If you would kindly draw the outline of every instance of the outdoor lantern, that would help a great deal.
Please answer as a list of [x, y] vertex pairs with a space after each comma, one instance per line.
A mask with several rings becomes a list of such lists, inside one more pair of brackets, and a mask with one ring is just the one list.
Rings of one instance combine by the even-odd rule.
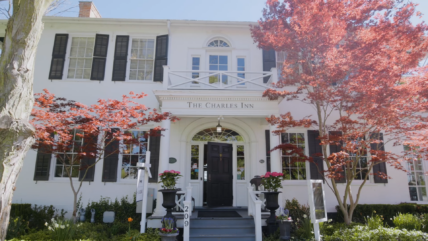
[[216, 127], [217, 133], [221, 133], [222, 131], [222, 126], [220, 124], [220, 118], [218, 121], [218, 125]]

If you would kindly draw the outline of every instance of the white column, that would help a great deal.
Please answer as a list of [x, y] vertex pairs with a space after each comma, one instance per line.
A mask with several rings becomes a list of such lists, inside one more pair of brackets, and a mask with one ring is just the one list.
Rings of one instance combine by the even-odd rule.
[[[160, 142], [159, 164], [158, 171], [157, 175], [163, 172], [168, 169], [169, 163], [170, 138], [171, 119], [167, 119], [162, 121], [161, 126], [164, 131], [162, 131], [162, 134]], [[162, 193], [158, 192], [157, 195], [156, 209], [155, 210], [153, 216], [163, 216], [167, 213], [165, 209], [162, 205], [163, 199]], [[161, 184], [162, 183], [159, 183], [157, 189], [158, 190], [162, 189]]]
[[[282, 172], [281, 167], [281, 150], [276, 150], [270, 153], [271, 165], [271, 172]], [[275, 125], [270, 125], [270, 147], [271, 149], [279, 145], [280, 143], [280, 139], [279, 135], [274, 135], [273, 131], [277, 130]]]

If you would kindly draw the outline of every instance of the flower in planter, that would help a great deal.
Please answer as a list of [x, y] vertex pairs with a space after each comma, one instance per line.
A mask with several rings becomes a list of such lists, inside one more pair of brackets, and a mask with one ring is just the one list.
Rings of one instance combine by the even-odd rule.
[[266, 172], [266, 174], [261, 176], [262, 178], [262, 184], [264, 187], [266, 191], [275, 192], [277, 192], [279, 188], [282, 188], [281, 180], [283, 175], [283, 173], [272, 172]]
[[159, 183], [162, 183], [162, 188], [167, 189], [175, 189], [175, 184], [176, 186], [177, 181], [181, 176], [179, 171], [169, 170], [167, 170], [162, 173], [159, 174], [160, 179]]
[[177, 228], [174, 228], [174, 220], [171, 218], [163, 218], [162, 223], [162, 227], [159, 231], [164, 234], [170, 234], [177, 233], [179, 232]]
[[289, 217], [289, 211], [290, 210], [286, 209], [282, 212], [281, 211], [281, 215], [277, 216], [276, 219], [282, 223], [282, 222], [287, 221], [292, 221], [291, 217]]

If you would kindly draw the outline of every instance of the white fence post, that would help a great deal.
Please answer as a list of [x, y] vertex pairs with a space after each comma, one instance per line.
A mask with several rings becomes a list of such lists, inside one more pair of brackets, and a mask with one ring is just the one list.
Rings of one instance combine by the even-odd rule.
[[279, 81], [278, 80], [277, 68], [271, 68], [272, 76], [271, 74], [272, 83], [275, 84]]

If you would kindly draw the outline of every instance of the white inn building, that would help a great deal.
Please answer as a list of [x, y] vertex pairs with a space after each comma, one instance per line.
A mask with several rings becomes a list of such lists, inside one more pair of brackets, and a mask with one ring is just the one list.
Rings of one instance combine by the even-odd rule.
[[[279, 151], [269, 152], [271, 148], [281, 143], [292, 143], [303, 149], [307, 155], [318, 152], [318, 133], [315, 129], [295, 128], [280, 136], [272, 135], [273, 127], [267, 123], [266, 117], [291, 112], [295, 119], [310, 115], [316, 116], [315, 110], [301, 102], [283, 100], [271, 101], [261, 96], [263, 91], [278, 80], [278, 73], [284, 56], [279, 53], [259, 49], [253, 41], [249, 27], [253, 22], [123, 19], [92, 18], [87, 16], [78, 18], [58, 17], [44, 17], [45, 26], [37, 51], [34, 81], [34, 92], [39, 93], [46, 89], [58, 96], [90, 105], [101, 99], [118, 99], [131, 91], [149, 94], [142, 102], [149, 107], [172, 113], [181, 119], [177, 122], [163, 121], [161, 125], [165, 130], [162, 137], [150, 137], [139, 149], [112, 156], [99, 162], [87, 175], [81, 193], [84, 207], [88, 201], [98, 201], [102, 197], [121, 198], [127, 195], [131, 198], [136, 191], [136, 161], [144, 158], [146, 150], [150, 150], [153, 176], [149, 181], [149, 188], [155, 188], [154, 196], [158, 201], [153, 217], [164, 215], [165, 211], [161, 204], [157, 174], [166, 170], [180, 171], [183, 175], [178, 184], [184, 191], [190, 184], [196, 207], [215, 206], [248, 207], [248, 186], [251, 179], [268, 171], [283, 172], [284, 177], [280, 204], [284, 205], [286, 199], [297, 198], [301, 204], [308, 204], [307, 178], [321, 179], [313, 165], [298, 164], [289, 165], [289, 157]], [[29, 203], [41, 205], [52, 205], [71, 214], [73, 200], [68, 178], [64, 176], [64, 166], [54, 156], [42, 154], [32, 150], [26, 156], [13, 199], [13, 203]], [[364, 188], [360, 200], [360, 204], [396, 204], [404, 202], [428, 203], [426, 188], [423, 173], [428, 171], [427, 162], [408, 164], [409, 174], [386, 165], [378, 165], [379, 170], [386, 172], [393, 179], [383, 180], [371, 176]], [[331, 191], [326, 187], [326, 203], [328, 212], [336, 212], [337, 201]], [[140, 135], [160, 124], [154, 123], [133, 130], [134, 135]], [[403, 147], [395, 147], [389, 142], [384, 149], [400, 153]], [[0, 38], [6, 27], [6, 20], [0, 20]], [[220, 135], [215, 131], [219, 121], [222, 127]], [[157, 227], [161, 223], [152, 221], [148, 226]], [[361, 181], [355, 180], [351, 187], [357, 188]], [[220, 154], [225, 157], [221, 163], [217, 161]], [[336, 152], [333, 145], [328, 151]], [[339, 188], [344, 188], [346, 184], [339, 184]], [[76, 174], [76, 183], [80, 177]]]

